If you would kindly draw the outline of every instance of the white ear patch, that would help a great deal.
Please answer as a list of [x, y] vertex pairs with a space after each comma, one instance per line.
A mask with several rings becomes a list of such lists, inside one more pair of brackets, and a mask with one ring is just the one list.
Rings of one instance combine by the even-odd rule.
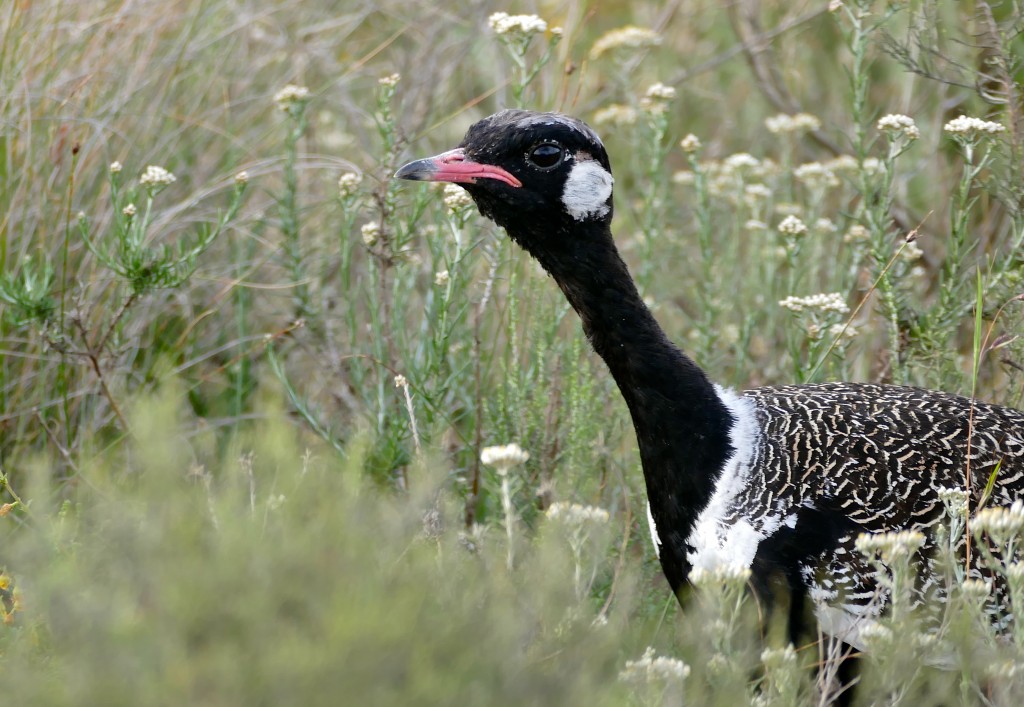
[[598, 218], [607, 215], [610, 209], [607, 202], [612, 193], [614, 178], [597, 160], [583, 160], [575, 162], [566, 181], [562, 197], [562, 202], [567, 212], [575, 219], [580, 221], [590, 218]]

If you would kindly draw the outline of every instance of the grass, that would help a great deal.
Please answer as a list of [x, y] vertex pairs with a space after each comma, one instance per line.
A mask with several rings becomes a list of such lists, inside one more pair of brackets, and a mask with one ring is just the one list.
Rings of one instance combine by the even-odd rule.
[[[645, 538], [643, 483], [626, 407], [555, 286], [474, 209], [433, 187], [399, 184], [389, 177], [404, 160], [453, 147], [471, 122], [505, 105], [570, 112], [603, 134], [615, 167], [617, 241], [660, 322], [718, 381], [733, 386], [845, 379], [922, 384], [1020, 408], [1023, 390], [1020, 292], [1024, 291], [1020, 12], [1014, 3], [972, 3], [763, 3], [736, 8], [699, 0], [683, 3], [472, 5], [455, 16], [418, 3], [184, 3], [14, 0], [0, 10], [0, 598], [8, 624], [0, 628], [4, 700], [21, 704], [314, 704], [356, 694], [362, 703], [735, 704], [757, 697], [770, 704], [827, 702], [828, 645], [808, 644], [789, 654], [774, 622], [758, 633], [758, 607], [726, 578], [713, 579], [679, 610]], [[914, 644], [906, 663], [885, 660], [901, 650], [882, 635], [858, 697], [866, 701], [1012, 703], [1020, 694], [1020, 645], [998, 642], [973, 614], [970, 590], [945, 623], [960, 669], [942, 672], [922, 665], [935, 646]], [[486, 19], [495, 11], [538, 12], [550, 28], [537, 36], [495, 35]], [[512, 441], [531, 455], [503, 476], [481, 462], [482, 448]], [[961, 113], [1003, 125], [999, 133], [953, 133], [943, 128]], [[635, 46], [611, 47], [608, 33], [629, 24], [651, 29]], [[889, 112], [910, 115], [919, 135], [877, 127]], [[547, 516], [558, 502], [600, 507], [602, 514]], [[149, 164], [170, 170], [173, 183], [140, 183]], [[912, 618], [892, 616], [894, 635], [913, 635]], [[818, 293], [837, 295], [827, 309], [805, 302]]]

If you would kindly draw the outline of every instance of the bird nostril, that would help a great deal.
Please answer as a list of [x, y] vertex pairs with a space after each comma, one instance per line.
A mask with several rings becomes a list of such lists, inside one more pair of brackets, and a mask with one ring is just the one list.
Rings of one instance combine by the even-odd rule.
[[461, 162], [465, 160], [465, 154], [460, 150], [454, 150], [442, 155], [441, 156], [439, 161], [444, 164], [447, 164], [455, 162]]

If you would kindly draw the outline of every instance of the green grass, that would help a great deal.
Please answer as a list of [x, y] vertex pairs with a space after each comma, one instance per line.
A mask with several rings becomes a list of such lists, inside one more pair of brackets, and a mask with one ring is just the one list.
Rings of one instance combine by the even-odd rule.
[[[817, 645], [798, 646], [795, 660], [780, 652], [783, 632], [771, 622], [760, 637], [752, 600], [728, 604], [729, 589], [706, 591], [678, 609], [646, 539], [643, 484], [630, 421], [617, 391], [550, 278], [471, 207], [446, 208], [442, 190], [390, 179], [402, 161], [451, 148], [471, 122], [505, 105], [569, 112], [591, 122], [606, 141], [616, 174], [616, 240], [661, 323], [718, 381], [733, 386], [844, 379], [912, 383], [1020, 407], [1024, 391], [1021, 293], [1024, 289], [1020, 8], [1013, 3], [848, 3], [830, 13], [819, 3], [680, 3], [467, 5], [454, 14], [416, 3], [9, 1], [0, 10], [0, 563], [2, 701], [14, 704], [333, 704], [346, 697], [367, 704], [671, 704], [738, 704], [758, 691], [769, 704], [818, 701], [813, 665], [828, 657]], [[894, 672], [884, 647], [867, 669], [860, 699], [919, 704], [956, 698], [968, 704], [1019, 697], [1021, 647], [997, 642], [969, 612], [948, 625], [961, 670], [921, 668], [922, 645]], [[479, 460], [485, 445], [519, 443], [532, 457], [510, 472], [516, 570], [510, 574], [500, 478]], [[690, 666], [686, 681], [623, 681], [617, 676], [649, 646]], [[544, 513], [556, 501], [599, 506], [611, 514], [582, 543]], [[495, 11], [540, 13], [563, 36], [496, 37], [486, 20]], [[597, 39], [627, 23], [655, 30], [658, 44], [592, 53]], [[959, 141], [942, 126], [962, 113], [1006, 126], [1000, 134]], [[780, 300], [836, 292], [847, 310], [785, 309]], [[876, 127], [888, 112], [911, 115], [921, 135], [915, 140]], [[805, 111], [821, 126], [772, 133], [767, 119]], [[147, 165], [163, 166], [177, 178], [163, 189], [139, 184]], [[288, 83], [310, 89], [281, 110], [273, 98]], [[674, 86], [676, 97], [644, 101], [648, 85]], [[807, 227], [779, 231], [788, 214]]]

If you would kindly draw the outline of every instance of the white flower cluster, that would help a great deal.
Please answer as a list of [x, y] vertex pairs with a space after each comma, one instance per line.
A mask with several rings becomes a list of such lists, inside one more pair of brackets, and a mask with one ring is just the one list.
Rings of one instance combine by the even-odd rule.
[[681, 140], [680, 145], [683, 151], [687, 153], [693, 153], [700, 149], [701, 143], [698, 137], [692, 133], [689, 133]]
[[640, 48], [656, 46], [662, 42], [660, 36], [652, 30], [629, 25], [609, 31], [596, 40], [590, 51], [590, 58], [597, 58], [606, 52], [621, 48]]
[[826, 217], [819, 217], [814, 224], [814, 230], [824, 234], [833, 233], [837, 230], [836, 226], [832, 220]]
[[585, 506], [577, 503], [555, 502], [544, 512], [548, 519], [574, 526], [581, 526], [588, 523], [601, 524], [607, 523], [610, 517], [607, 510], [592, 506]]
[[1024, 586], [1024, 562], [1011, 562], [1005, 566], [1005, 573], [1008, 581], [1020, 587]]
[[910, 241], [905, 244], [900, 252], [902, 258], [912, 261], [920, 259], [924, 254], [923, 250], [918, 246], [916, 242]]
[[471, 198], [466, 190], [456, 184], [446, 184], [443, 190], [444, 196], [443, 200], [445, 205], [449, 211], [453, 212], [470, 207], [473, 203]]
[[498, 35], [515, 34], [529, 36], [547, 31], [547, 22], [535, 15], [510, 15], [504, 12], [492, 13], [488, 20], [488, 23], [493, 32]]
[[840, 183], [839, 178], [829, 169], [824, 164], [815, 161], [799, 165], [794, 171], [794, 177], [811, 188], [837, 187]]
[[450, 280], [450, 274], [448, 270], [443, 270], [435, 273], [434, 282], [436, 286], [443, 287], [447, 286]]
[[361, 232], [363, 243], [368, 247], [374, 246], [378, 241], [381, 234], [380, 224], [375, 221], [365, 223], [361, 227]]
[[378, 85], [387, 88], [394, 88], [398, 84], [401, 79], [401, 75], [398, 73], [393, 73], [378, 79]]
[[481, 450], [481, 460], [483, 464], [496, 467], [500, 474], [513, 466], [525, 463], [530, 457], [529, 453], [525, 451], [517, 444], [513, 443], [506, 445], [492, 446], [486, 447]]
[[784, 114], [780, 114], [770, 117], [765, 120], [765, 124], [770, 133], [776, 134], [812, 131], [819, 129], [821, 125], [820, 119], [813, 115], [806, 113], [799, 113], [794, 115]]
[[877, 121], [877, 126], [878, 130], [885, 132], [894, 138], [901, 135], [910, 140], [916, 140], [921, 136], [914, 120], [908, 116], [900, 114], [889, 114], [884, 116]]
[[967, 512], [968, 496], [966, 491], [961, 488], [941, 487], [937, 492], [939, 499], [951, 515], [963, 516]]
[[991, 593], [992, 588], [991, 581], [974, 578], [968, 578], [963, 581], [960, 586], [962, 596], [967, 600], [981, 601], [988, 598]]
[[870, 557], [877, 555], [886, 563], [896, 559], [908, 558], [920, 549], [926, 540], [921, 532], [907, 530], [871, 534], [863, 533], [858, 536], [855, 542], [856, 549], [864, 555]]
[[362, 180], [362, 175], [355, 172], [346, 172], [341, 175], [338, 180], [338, 185], [339, 193], [342, 198], [346, 198], [352, 196], [356, 191]]
[[676, 96], [676, 88], [666, 85], [660, 82], [658, 82], [648, 87], [645, 93], [645, 98], [657, 101], [672, 101]]
[[637, 111], [630, 106], [619, 104], [611, 104], [595, 112], [593, 120], [594, 124], [598, 126], [610, 125], [613, 126], [625, 126], [635, 124], [637, 119]]
[[134, 203], [128, 203], [122, 210], [123, 215], [128, 218], [133, 218], [137, 213], [137, 208]]
[[883, 162], [877, 158], [869, 157], [863, 160], [861, 167], [864, 172], [870, 176], [871, 175], [879, 174], [885, 170], [885, 166]]
[[248, 183], [250, 178], [249, 173], [245, 170], [237, 172], [234, 176], [234, 180], [237, 185], [244, 185]]
[[761, 166], [760, 161], [748, 153], [744, 152], [735, 153], [726, 157], [722, 164], [724, 170], [730, 172], [739, 172], [755, 170]]
[[761, 661], [765, 668], [771, 670], [778, 670], [787, 666], [795, 665], [797, 661], [797, 655], [794, 646], [790, 643], [785, 648], [779, 649], [765, 649], [761, 655]]
[[652, 647], [648, 647], [641, 658], [635, 661], [627, 661], [624, 670], [620, 672], [619, 679], [625, 682], [636, 684], [646, 684], [662, 681], [683, 681], [690, 673], [690, 667], [680, 660], [667, 657], [657, 657]]
[[749, 205], [755, 205], [767, 200], [771, 197], [772, 193], [770, 188], [764, 184], [760, 183], [752, 183], [744, 186], [744, 201]]
[[891, 629], [882, 624], [875, 621], [868, 621], [861, 626], [859, 632], [859, 636], [867, 648], [873, 652], [878, 652], [883, 650], [890, 645], [894, 637]]
[[710, 569], [699, 567], [691, 571], [689, 578], [692, 584], [697, 587], [713, 585], [722, 585], [742, 587], [746, 584], [751, 575], [751, 570], [738, 564], [726, 563], [721, 563]]
[[850, 155], [843, 154], [827, 161], [824, 164], [825, 168], [836, 174], [854, 172], [859, 168], [859, 164], [856, 158]]
[[406, 388], [408, 385], [408, 381], [406, 377], [401, 374], [397, 374], [394, 378], [394, 384], [396, 388]]
[[152, 165], [148, 165], [140, 178], [140, 184], [151, 188], [156, 187], [164, 187], [176, 181], [176, 177], [170, 172], [163, 167]]
[[676, 96], [676, 89], [659, 82], [650, 86], [640, 100], [640, 107], [651, 114], [656, 115], [662, 114], [666, 112], [669, 104]]
[[683, 186], [689, 186], [695, 184], [696, 180], [696, 176], [691, 170], [679, 170], [672, 174], [672, 183]]
[[1005, 131], [1005, 126], [999, 123], [990, 121], [986, 121], [976, 118], [962, 115], [944, 124], [944, 130], [949, 133], [969, 137], [979, 133], [992, 134]]
[[122, 164], [118, 161], [110, 162], [109, 169], [110, 174], [116, 174], [121, 172], [123, 168]]
[[998, 542], [1019, 535], [1024, 525], [1024, 504], [1021, 500], [1017, 500], [1008, 508], [1004, 507], [988, 508], [982, 510], [971, 520], [971, 530], [976, 534], [984, 532], [992, 536]]
[[794, 312], [801, 312], [805, 310], [819, 310], [825, 312], [835, 312], [841, 314], [849, 313], [849, 309], [843, 296], [839, 293], [820, 293], [804, 297], [789, 296], [778, 302], [779, 306]]
[[778, 229], [781, 233], [792, 236], [797, 236], [806, 233], [807, 229], [806, 224], [795, 215], [788, 215], [778, 224]]
[[844, 243], [860, 243], [867, 242], [870, 237], [870, 233], [866, 227], [860, 224], [852, 224], [843, 238]]
[[831, 338], [836, 339], [852, 339], [856, 337], [858, 333], [857, 329], [852, 324], [835, 323], [828, 328], [828, 333]]
[[309, 100], [310, 96], [309, 88], [293, 84], [288, 84], [279, 90], [275, 95], [273, 100], [280, 110], [287, 111], [291, 110], [294, 105], [303, 103]]

